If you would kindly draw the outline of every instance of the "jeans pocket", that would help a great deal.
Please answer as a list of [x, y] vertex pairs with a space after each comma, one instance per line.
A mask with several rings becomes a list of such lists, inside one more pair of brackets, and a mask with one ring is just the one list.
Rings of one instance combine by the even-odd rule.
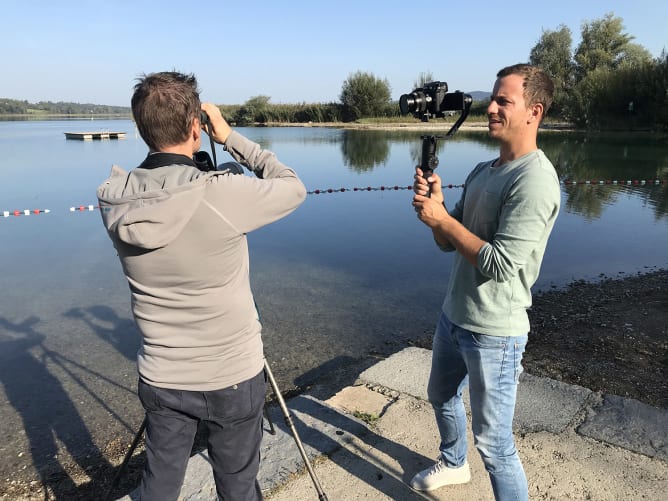
[[494, 336], [470, 332], [472, 342], [475, 347], [483, 349], [497, 349], [501, 350], [505, 348], [508, 342], [506, 337], [498, 336]]
[[156, 387], [148, 384], [140, 380], [138, 387], [138, 395], [143, 406], [146, 411], [157, 411], [161, 409], [167, 409], [180, 410], [182, 406], [182, 392], [178, 390]]
[[140, 401], [142, 405], [146, 411], [152, 411], [157, 410], [158, 406], [157, 403], [157, 399], [153, 390], [153, 387], [147, 384], [140, 380], [138, 384], [138, 394]]
[[261, 373], [256, 376], [234, 386], [215, 391], [207, 392], [207, 399], [210, 407], [209, 411], [211, 416], [218, 419], [227, 420], [243, 419], [254, 414], [257, 410], [258, 405], [263, 405], [264, 401], [264, 375]]

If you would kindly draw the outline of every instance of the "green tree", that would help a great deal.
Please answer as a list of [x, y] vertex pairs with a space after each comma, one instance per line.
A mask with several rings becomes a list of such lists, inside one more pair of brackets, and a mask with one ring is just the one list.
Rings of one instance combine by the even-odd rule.
[[388, 80], [378, 78], [371, 73], [357, 71], [349, 76], [343, 83], [340, 98], [344, 112], [344, 119], [348, 121], [353, 121], [365, 117], [373, 117], [382, 116], [385, 111], [390, 100], [391, 89]]
[[572, 37], [570, 29], [563, 24], [555, 31], [543, 30], [540, 40], [530, 51], [530, 64], [541, 67], [552, 77], [555, 87], [555, 91], [552, 112], [553, 116], [562, 114], [567, 105], [568, 92], [573, 83], [574, 66], [572, 60]]
[[621, 64], [630, 65], [635, 65], [650, 61], [652, 57], [647, 50], [636, 44], [630, 44], [634, 37], [624, 32], [623, 20], [612, 13], [608, 13], [601, 19], [583, 23], [581, 30], [581, 41], [576, 50], [574, 56], [577, 79], [582, 80], [589, 73], [598, 69], [617, 69]]
[[250, 125], [256, 122], [262, 122], [266, 121], [266, 113], [269, 105], [270, 97], [262, 95], [258, 95], [250, 98], [238, 109], [234, 117], [235, 122], [240, 125]]
[[659, 57], [655, 60], [653, 68], [647, 80], [647, 92], [651, 100], [651, 111], [653, 114], [653, 123], [663, 130], [668, 130], [668, 52], [664, 49]]
[[582, 39], [574, 54], [575, 80], [573, 87], [569, 93], [568, 118], [577, 124], [589, 128], [599, 128], [603, 126], [607, 128], [626, 127], [630, 122], [630, 111], [636, 109], [639, 102], [646, 106], [645, 97], [638, 93], [639, 76], [653, 63], [648, 51], [639, 45], [631, 43], [634, 37], [624, 32], [623, 20], [612, 13], [608, 13], [601, 19], [583, 23], [581, 35]]

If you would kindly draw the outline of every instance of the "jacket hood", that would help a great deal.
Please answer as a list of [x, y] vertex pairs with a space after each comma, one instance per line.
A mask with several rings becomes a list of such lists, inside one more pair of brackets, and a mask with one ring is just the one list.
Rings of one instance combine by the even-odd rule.
[[183, 162], [183, 165], [169, 165], [150, 168], [138, 168], [128, 172], [114, 164], [109, 178], [97, 188], [97, 193], [102, 219], [107, 231], [121, 241], [130, 245], [150, 250], [164, 247], [177, 237], [188, 223], [204, 198], [208, 177], [189, 162]]

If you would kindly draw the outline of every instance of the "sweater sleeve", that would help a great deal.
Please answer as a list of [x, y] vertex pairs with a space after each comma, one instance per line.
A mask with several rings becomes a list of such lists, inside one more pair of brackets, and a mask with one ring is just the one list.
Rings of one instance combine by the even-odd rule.
[[558, 214], [560, 202], [560, 190], [557, 178], [550, 169], [537, 165], [533, 168], [526, 169], [509, 188], [500, 213], [498, 225], [492, 239], [485, 243], [478, 254], [477, 267], [482, 275], [498, 282], [505, 282], [516, 276], [520, 270], [543, 254], [550, 232]]
[[224, 220], [235, 228], [238, 233], [247, 233], [286, 216], [297, 208], [306, 199], [306, 188], [293, 170], [280, 162], [273, 152], [263, 149], [256, 143], [233, 131], [228, 138], [225, 147], [235, 160], [254, 172], [257, 177], [220, 173], [212, 175], [212, 195], [206, 199]]
[[268, 150], [264, 150], [256, 143], [246, 138], [239, 133], [233, 130], [229, 136], [225, 144], [225, 148], [235, 160], [249, 169], [260, 179], [268, 179], [276, 177], [297, 177], [294, 171], [286, 167], [277, 159], [275, 154]]

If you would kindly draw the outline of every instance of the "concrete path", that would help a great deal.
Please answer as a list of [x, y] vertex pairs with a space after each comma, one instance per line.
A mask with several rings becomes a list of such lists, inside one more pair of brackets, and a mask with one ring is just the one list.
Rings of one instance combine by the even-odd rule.
[[[317, 500], [316, 481], [327, 500], [492, 500], [490, 483], [469, 433], [469, 459], [473, 478], [469, 484], [443, 488], [429, 493], [418, 493], [405, 485], [415, 473], [431, 464], [437, 456], [438, 437], [432, 409], [426, 399], [426, 388], [432, 351], [417, 348], [406, 348], [361, 373], [355, 385], [345, 388], [324, 402], [305, 394], [288, 400], [287, 405], [315, 472], [315, 481], [307, 472], [293, 436], [279, 408], [270, 411], [276, 434], [265, 433], [259, 479], [266, 499], [273, 501]], [[528, 479], [531, 499], [660, 500], [668, 491], [668, 410], [655, 408], [634, 400], [595, 393], [583, 388], [525, 374], [521, 377], [514, 426], [516, 441]], [[207, 456], [203, 453], [191, 457], [181, 497], [185, 501], [215, 501], [215, 489]], [[125, 501], [138, 499], [135, 494], [121, 498]]]

